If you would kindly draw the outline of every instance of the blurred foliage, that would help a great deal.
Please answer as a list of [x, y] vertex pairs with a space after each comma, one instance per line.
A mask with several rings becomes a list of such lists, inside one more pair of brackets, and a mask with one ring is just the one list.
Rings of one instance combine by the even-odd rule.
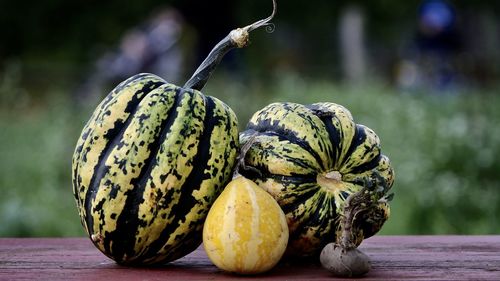
[[81, 228], [77, 223], [78, 217], [71, 198], [70, 175], [71, 156], [75, 138], [83, 125], [84, 116], [80, 115], [80, 110], [74, 111], [69, 100], [69, 96], [56, 91], [49, 93], [46, 99], [42, 101], [35, 98], [27, 93], [27, 89], [20, 84], [19, 66], [14, 64], [9, 67], [0, 78], [0, 189], [2, 193], [0, 200], [0, 236], [40, 236], [81, 234]]
[[[450, 95], [438, 95], [427, 93], [402, 93], [376, 83], [356, 87], [334, 85], [328, 82], [317, 82], [305, 81], [297, 77], [288, 76], [283, 79], [275, 79], [280, 82], [272, 89], [258, 89], [247, 95], [245, 89], [237, 90], [229, 88], [223, 97], [239, 114], [241, 123], [246, 122], [254, 111], [273, 101], [293, 101], [301, 103], [311, 103], [321, 101], [331, 101], [339, 103], [351, 110], [356, 122], [366, 125], [375, 130], [381, 139], [383, 153], [389, 156], [395, 169], [396, 179], [394, 187], [395, 197], [392, 203], [391, 218], [384, 227], [382, 233], [387, 234], [458, 234], [500, 233], [500, 223], [497, 218], [500, 213], [500, 161], [496, 155], [500, 155], [500, 128], [496, 125], [500, 120], [500, 97], [494, 92], [481, 92], [467, 91]], [[246, 93], [235, 97], [234, 92]], [[218, 89], [224, 89], [224, 85], [220, 84]]]
[[[497, 218], [500, 211], [499, 175], [500, 163], [500, 129], [497, 125], [500, 121], [500, 97], [491, 93], [481, 92], [465, 92], [454, 95], [440, 96], [423, 93], [404, 94], [377, 83], [356, 87], [334, 84], [330, 82], [304, 80], [297, 76], [287, 75], [274, 78], [275, 82], [272, 86], [263, 86], [259, 83], [243, 84], [235, 81], [224, 75], [216, 75], [203, 92], [225, 100], [237, 113], [242, 130], [252, 113], [273, 101], [291, 101], [303, 103], [322, 101], [332, 101], [342, 104], [350, 109], [356, 121], [374, 129], [382, 140], [382, 152], [389, 156], [393, 163], [396, 173], [396, 181], [393, 189], [395, 197], [392, 203], [391, 217], [383, 229], [383, 234], [435, 234], [456, 233], [461, 234], [500, 233], [500, 223]], [[20, 83], [16, 82], [16, 68], [12, 66], [7, 75], [0, 77], [0, 96], [5, 97], [6, 92], [18, 94], [19, 99], [2, 100], [0, 108], [0, 185], [3, 194], [0, 198], [0, 236], [60, 236], [83, 235], [71, 190], [71, 158], [76, 140], [97, 101], [78, 106], [58, 89], [53, 89], [46, 99], [39, 101], [29, 99]]]
[[[269, 14], [271, 0], [251, 1], [242, 1], [220, 0], [215, 1], [171, 0], [120, 1], [116, 0], [101, 1], [91, 0], [49, 0], [26, 5], [22, 2], [12, 1], [0, 1], [0, 25], [8, 28], [0, 28], [0, 64], [14, 57], [35, 64], [57, 63], [61, 64], [77, 62], [83, 66], [87, 65], [105, 50], [114, 47], [122, 35], [128, 30], [143, 23], [144, 19], [166, 7], [173, 7], [181, 11], [188, 23], [199, 29], [205, 27], [200, 35], [211, 47], [232, 28], [252, 22]], [[400, 41], [412, 36], [416, 26], [417, 10], [420, 0], [401, 1], [393, 0], [361, 1], [343, 0], [339, 1], [319, 0], [313, 2], [301, 1], [278, 1], [278, 14], [274, 22], [281, 28], [276, 31], [274, 46], [279, 43], [280, 38], [286, 37], [286, 41], [278, 45], [286, 55], [289, 48], [301, 55], [292, 59], [303, 63], [308, 71], [315, 70], [316, 74], [335, 66], [338, 61], [338, 55], [336, 39], [338, 21], [342, 9], [350, 5], [360, 5], [366, 16], [366, 24], [370, 53], [379, 56], [397, 51]], [[500, 9], [500, 2], [492, 0], [472, 1], [456, 0], [450, 1], [460, 12], [480, 15], [486, 11], [498, 16]], [[257, 36], [254, 40], [257, 46], [250, 50], [253, 58], [262, 55], [269, 46], [269, 41], [261, 42]], [[205, 33], [213, 33], [213, 36], [205, 36]], [[476, 35], [484, 31], [478, 29]]]
[[[413, 89], [410, 94], [379, 82], [391, 80], [393, 62], [399, 59], [401, 47], [415, 35], [418, 0], [335, 1], [319, 0], [314, 2], [278, 0], [279, 10], [274, 22], [277, 28], [272, 35], [256, 31], [252, 36], [252, 46], [242, 51], [233, 51], [223, 61], [239, 60], [234, 69], [221, 67], [203, 91], [225, 101], [237, 112], [242, 130], [252, 113], [273, 101], [294, 101], [304, 103], [332, 100], [349, 108], [357, 121], [374, 129], [382, 140], [383, 152], [391, 158], [396, 172], [391, 218], [382, 230], [386, 234], [461, 234], [500, 233], [500, 195], [500, 126], [500, 97], [495, 91], [477, 87], [458, 87], [446, 92], [425, 92], [425, 87]], [[270, 14], [270, 1], [238, 1], [152, 0], [128, 2], [118, 1], [48, 0], [26, 4], [15, 1], [0, 1], [0, 34], [0, 188], [0, 236], [60, 236], [83, 235], [71, 192], [71, 156], [80, 131], [101, 97], [89, 95], [76, 96], [77, 89], [93, 72], [93, 65], [105, 53], [116, 48], [124, 34], [164, 7], [177, 7], [185, 17], [188, 24], [198, 28], [198, 44], [212, 46], [232, 28], [246, 24]], [[475, 65], [478, 77], [487, 80], [491, 89], [498, 88], [500, 56], [497, 51], [500, 2], [491, 0], [476, 1], [450, 0], [459, 12], [459, 19], [467, 34], [466, 39], [471, 52], [458, 57], [459, 69]], [[366, 49], [371, 67], [367, 72], [370, 77], [355, 86], [339, 83], [338, 19], [345, 7], [352, 4], [360, 6], [366, 21]], [[205, 55], [207, 49], [199, 48], [188, 55], [197, 61]], [[188, 73], [196, 68], [192, 65], [184, 65]], [[111, 90], [111, 86], [105, 86], [103, 93]], [[481, 19], [483, 25], [473, 25]]]

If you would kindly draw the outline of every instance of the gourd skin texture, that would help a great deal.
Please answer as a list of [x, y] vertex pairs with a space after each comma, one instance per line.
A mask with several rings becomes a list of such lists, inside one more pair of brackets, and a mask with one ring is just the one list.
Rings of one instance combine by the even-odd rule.
[[120, 264], [152, 264], [172, 261], [185, 255], [197, 248], [201, 242], [201, 235], [204, 220], [212, 203], [230, 179], [238, 150], [238, 133], [236, 116], [228, 106], [215, 98], [204, 95], [199, 91], [177, 87], [152, 74], [138, 74], [121, 83], [101, 102], [84, 128], [77, 144], [72, 161], [73, 175], [73, 191], [83, 226], [97, 248]]
[[[375, 178], [381, 178], [390, 189], [393, 183], [393, 170], [387, 157], [381, 154], [380, 141], [377, 135], [370, 129], [354, 122], [351, 113], [341, 105], [330, 103], [319, 103], [308, 105], [292, 103], [273, 103], [253, 115], [246, 128], [240, 135], [241, 146], [253, 141], [245, 156], [245, 165], [248, 169], [242, 169], [241, 174], [253, 180], [274, 197], [285, 212], [290, 230], [290, 239], [287, 254], [305, 256], [317, 255], [327, 243], [335, 241], [340, 219], [339, 214], [347, 197], [356, 192]], [[360, 214], [354, 224], [359, 232], [353, 233], [355, 245], [359, 245], [363, 239], [374, 235], [382, 226], [389, 216], [389, 205], [382, 201], [377, 208], [376, 219]]]
[[240, 176], [229, 183], [225, 189], [215, 202], [209, 212], [203, 230], [203, 244], [208, 256], [216, 266], [226, 271], [244, 274], [253, 274], [265, 272], [275, 266], [285, 252], [289, 234], [285, 215], [275, 200], [267, 193], [250, 180]]

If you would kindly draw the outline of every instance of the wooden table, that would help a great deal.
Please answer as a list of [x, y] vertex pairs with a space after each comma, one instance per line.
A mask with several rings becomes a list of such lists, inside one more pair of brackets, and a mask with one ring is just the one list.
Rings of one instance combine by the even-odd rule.
[[[176, 280], [232, 280], [236, 279], [275, 280], [330, 280], [335, 279], [318, 264], [293, 261], [283, 262], [267, 274], [251, 277], [246, 277], [225, 273], [217, 269], [208, 259], [202, 247], [184, 258], [161, 267], [151, 268], [132, 268], [119, 266], [99, 252], [87, 238], [0, 238], [0, 280]], [[373, 269], [361, 280], [500, 280], [500, 236], [376, 236], [363, 242], [360, 248], [371, 257]]]

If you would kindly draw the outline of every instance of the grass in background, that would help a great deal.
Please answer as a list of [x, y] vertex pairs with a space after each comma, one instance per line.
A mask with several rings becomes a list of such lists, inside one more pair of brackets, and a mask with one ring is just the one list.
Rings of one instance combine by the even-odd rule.
[[276, 83], [273, 89], [248, 89], [240, 85], [241, 88], [224, 90], [223, 84], [216, 86], [212, 93], [216, 93], [239, 113], [241, 128], [245, 124], [253, 113], [271, 102], [280, 101], [290, 101], [302, 103], [311, 103], [325, 101], [335, 102], [346, 106], [352, 113], [356, 122], [366, 125], [374, 130], [381, 139], [383, 153], [390, 157], [397, 177], [393, 188], [395, 197], [392, 203], [391, 217], [382, 230], [382, 234], [485, 234], [500, 233], [500, 182], [500, 138], [500, 96], [487, 92], [467, 91], [453, 95], [433, 93], [403, 93], [376, 83], [369, 85], [350, 87], [318, 82], [314, 83], [290, 76]]
[[[222, 99], [237, 112], [241, 130], [255, 111], [274, 101], [291, 101], [305, 103], [328, 101], [340, 103], [350, 109], [356, 121], [374, 129], [381, 139], [383, 153], [389, 156], [395, 168], [396, 180], [393, 188], [395, 197], [392, 203], [391, 217], [381, 232], [385, 234], [433, 234], [456, 233], [463, 234], [500, 233], [500, 223], [496, 218], [500, 213], [500, 161], [497, 156], [500, 152], [500, 97], [491, 94], [471, 92], [453, 96], [439, 96], [423, 94], [402, 94], [390, 89], [377, 85], [354, 87], [344, 87], [329, 83], [304, 81], [296, 77], [288, 76], [270, 87], [254, 85], [250, 87], [239, 83], [227, 83], [229, 79], [217, 78], [210, 82], [204, 92]], [[83, 126], [98, 101], [92, 102], [90, 107], [75, 107], [68, 95], [61, 91], [56, 90], [33, 102], [19, 84], [5, 77], [0, 83], [0, 219], [0, 236], [71, 236], [84, 234], [76, 210], [71, 187], [71, 158], [76, 141]], [[10, 91], [16, 91], [18, 98], [6, 98], [12, 96]]]
[[82, 229], [78, 224], [78, 218], [74, 201], [72, 197], [70, 174], [71, 156], [77, 135], [77, 127], [81, 123], [72, 113], [68, 107], [69, 101], [57, 98], [53, 98], [45, 104], [43, 108], [20, 108], [16, 110], [1, 111], [0, 117], [0, 187], [2, 195], [0, 199], [0, 236], [31, 236], [74, 235], [83, 234]]

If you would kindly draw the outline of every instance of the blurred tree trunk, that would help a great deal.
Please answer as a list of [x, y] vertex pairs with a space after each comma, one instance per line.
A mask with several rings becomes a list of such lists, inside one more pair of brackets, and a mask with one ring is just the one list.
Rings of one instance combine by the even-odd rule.
[[366, 68], [366, 60], [364, 46], [364, 20], [365, 18], [363, 10], [358, 5], [349, 5], [342, 10], [339, 22], [340, 46], [340, 50], [343, 76], [348, 82], [353, 83], [359, 82], [364, 79]]

